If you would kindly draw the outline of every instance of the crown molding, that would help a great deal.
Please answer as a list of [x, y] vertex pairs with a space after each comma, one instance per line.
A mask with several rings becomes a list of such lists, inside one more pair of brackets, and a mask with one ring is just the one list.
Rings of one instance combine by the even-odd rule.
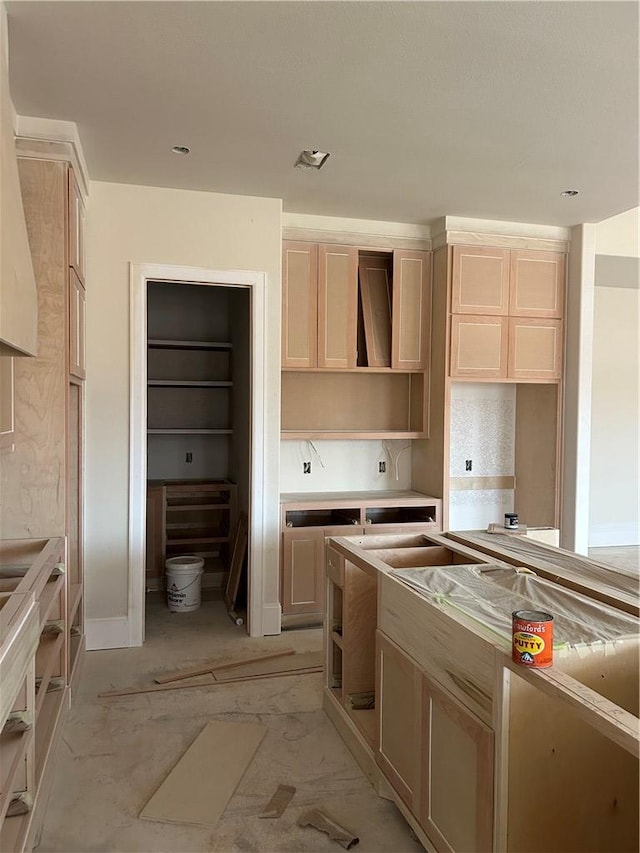
[[85, 201], [89, 193], [89, 175], [77, 127], [74, 122], [18, 115], [16, 123], [16, 147], [19, 156], [40, 159], [60, 159], [71, 163], [77, 178], [80, 191]]

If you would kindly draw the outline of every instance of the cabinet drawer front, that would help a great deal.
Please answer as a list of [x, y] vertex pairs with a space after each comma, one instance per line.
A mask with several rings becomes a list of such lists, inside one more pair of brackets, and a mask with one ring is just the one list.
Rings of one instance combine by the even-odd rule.
[[557, 380], [561, 378], [563, 358], [563, 320], [540, 320], [525, 318], [511, 318], [509, 332], [508, 376], [515, 379], [540, 379]]
[[452, 265], [452, 294], [451, 313], [489, 314], [506, 316], [509, 309], [509, 289], [510, 251], [506, 249], [479, 247], [454, 246]]
[[508, 318], [474, 315], [454, 315], [451, 319], [451, 365], [450, 376], [457, 377], [493, 378], [499, 379], [507, 377], [507, 348]]
[[282, 367], [314, 367], [317, 363], [317, 300], [318, 246], [310, 243], [284, 243], [283, 248], [282, 340]]
[[434, 678], [486, 723], [490, 725], [492, 721], [495, 663], [496, 651], [489, 642], [442, 613], [422, 596], [389, 575], [379, 575], [379, 629], [389, 638], [413, 658], [419, 667]]
[[565, 255], [561, 253], [517, 250], [511, 253], [510, 316], [518, 316], [560, 318], [564, 317], [565, 285]]

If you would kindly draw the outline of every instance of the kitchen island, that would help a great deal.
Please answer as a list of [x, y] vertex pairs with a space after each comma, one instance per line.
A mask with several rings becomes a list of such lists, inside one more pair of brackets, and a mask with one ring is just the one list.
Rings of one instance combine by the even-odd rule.
[[[519, 566], [467, 544], [471, 539], [451, 534], [393, 535], [330, 538], [327, 549], [327, 589], [325, 709], [379, 793], [394, 800], [428, 851], [622, 851], [639, 849], [638, 760], [640, 749], [638, 690], [640, 623], [624, 606], [613, 606], [615, 589], [600, 597], [594, 581], [589, 595], [532, 570], [523, 558]], [[555, 614], [554, 666], [536, 670], [511, 661], [511, 612], [516, 609], [543, 609]], [[545, 546], [548, 561], [557, 549]]]

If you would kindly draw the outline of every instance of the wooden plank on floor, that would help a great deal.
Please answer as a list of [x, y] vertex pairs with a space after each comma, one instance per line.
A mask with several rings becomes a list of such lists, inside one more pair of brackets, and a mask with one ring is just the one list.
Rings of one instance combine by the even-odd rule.
[[159, 676], [155, 678], [155, 683], [162, 684], [206, 674], [248, 665], [253, 663], [295, 654], [294, 648], [286, 648], [278, 651], [265, 654], [244, 659], [224, 660], [212, 660], [193, 668], [180, 670]]
[[255, 677], [260, 675], [295, 672], [301, 670], [308, 670], [322, 667], [323, 659], [323, 651], [299, 653], [279, 660], [259, 661], [236, 667], [231, 671], [221, 672], [214, 668], [213, 673], [216, 682], [229, 681]]
[[183, 823], [206, 827], [214, 827], [223, 813], [230, 799], [252, 760], [267, 730], [265, 726], [249, 723], [210, 722], [198, 736], [140, 813], [140, 819], [174, 823]]

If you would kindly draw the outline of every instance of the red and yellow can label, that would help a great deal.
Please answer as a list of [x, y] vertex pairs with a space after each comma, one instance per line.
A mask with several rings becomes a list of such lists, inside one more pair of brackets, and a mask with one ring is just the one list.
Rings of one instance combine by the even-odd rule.
[[512, 658], [517, 663], [534, 668], [542, 668], [551, 666], [553, 657], [553, 617], [549, 614], [539, 611], [516, 611], [512, 614], [513, 620], [513, 631]]

